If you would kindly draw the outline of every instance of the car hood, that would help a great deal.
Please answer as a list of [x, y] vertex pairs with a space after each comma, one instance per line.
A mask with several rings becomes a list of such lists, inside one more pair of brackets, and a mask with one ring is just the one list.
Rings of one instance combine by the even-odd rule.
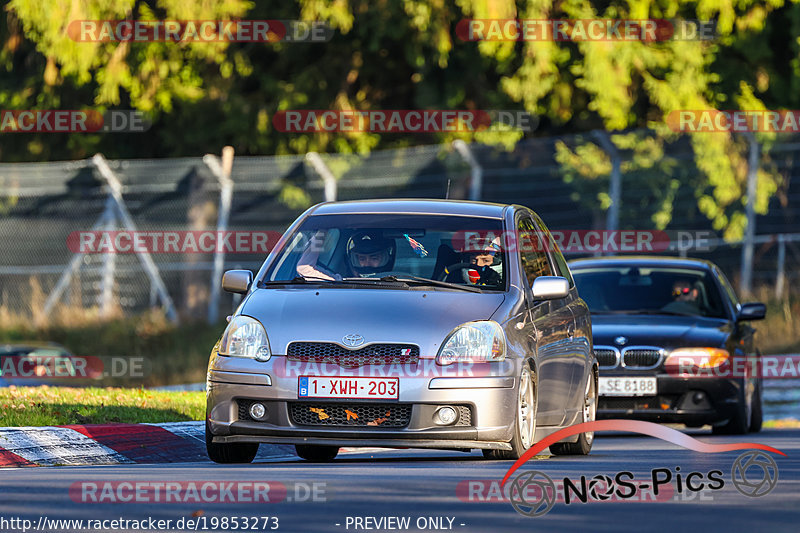
[[447, 334], [460, 325], [468, 321], [489, 319], [504, 301], [504, 293], [472, 293], [446, 290], [438, 291], [306, 287], [282, 289], [258, 289], [250, 294], [240, 310], [241, 314], [256, 318], [265, 326], [273, 355], [285, 355], [288, 343], [295, 341], [316, 341], [341, 343], [344, 336], [354, 334], [363, 336], [365, 343], [409, 343], [419, 345], [421, 357], [435, 357]]
[[[670, 349], [679, 347], [700, 346], [723, 347], [732, 327], [731, 322], [721, 319], [688, 316], [650, 315], [614, 315], [592, 314], [593, 345], [624, 346], [643, 345], [664, 347]], [[626, 337], [627, 341], [623, 344], [617, 343], [616, 339], [621, 336]]]

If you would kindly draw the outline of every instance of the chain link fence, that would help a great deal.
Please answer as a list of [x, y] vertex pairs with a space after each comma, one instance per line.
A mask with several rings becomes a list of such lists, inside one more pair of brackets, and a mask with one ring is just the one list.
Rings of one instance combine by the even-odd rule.
[[[229, 294], [212, 297], [219, 287], [213, 283], [215, 253], [151, 253], [152, 269], [141, 254], [75, 253], [67, 244], [74, 231], [131, 229], [126, 221], [142, 232], [216, 230], [223, 221], [229, 231], [283, 231], [305, 208], [326, 199], [349, 200], [372, 198], [434, 198], [469, 199], [526, 205], [539, 213], [552, 230], [603, 230], [609, 223], [604, 198], [614, 198], [608, 176], [592, 180], [570, 176], [556, 158], [560, 147], [573, 148], [592, 138], [578, 135], [522, 140], [511, 151], [484, 145], [436, 145], [372, 152], [369, 156], [321, 154], [314, 156], [235, 157], [230, 172], [232, 195], [220, 218], [224, 180], [205, 157], [107, 161], [110, 176], [103, 172], [101, 155], [89, 160], [64, 162], [0, 164], [0, 310], [17, 317], [45, 317], [57, 307], [105, 310], [110, 296], [116, 309], [127, 315], [162, 306], [177, 320], [205, 319], [218, 313], [228, 314], [237, 301]], [[737, 283], [742, 265], [742, 242], [726, 243], [698, 209], [694, 178], [697, 173], [690, 144], [683, 138], [667, 146], [659, 167], [637, 168], [626, 164], [628, 156], [623, 153], [617, 207], [617, 229], [652, 230], [657, 226], [654, 210], [670, 204], [671, 220], [665, 229], [671, 235], [704, 235], [705, 242], [687, 241], [665, 252], [712, 259]], [[797, 284], [800, 266], [800, 139], [787, 139], [769, 148], [770, 163], [783, 179], [778, 192], [771, 198], [768, 213], [756, 216], [752, 276], [753, 284], [783, 293]], [[226, 253], [222, 259], [223, 268], [258, 269], [265, 256], [260, 253]]]

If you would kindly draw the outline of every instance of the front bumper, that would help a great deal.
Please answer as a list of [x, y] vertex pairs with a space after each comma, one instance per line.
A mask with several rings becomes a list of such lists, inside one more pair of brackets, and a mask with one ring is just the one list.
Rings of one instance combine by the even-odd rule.
[[[249, 442], [295, 444], [321, 444], [341, 446], [358, 446], [508, 449], [515, 415], [516, 395], [516, 380], [509, 364], [502, 367], [507, 375], [487, 375], [472, 377], [400, 377], [399, 400], [314, 399], [298, 398], [298, 376], [281, 374], [280, 357], [276, 356], [266, 363], [212, 356], [207, 385], [207, 421], [215, 443]], [[326, 415], [345, 408], [360, 415], [361, 425], [350, 424], [322, 425], [307, 413], [311, 407], [326, 409]], [[380, 422], [374, 425], [363, 425], [366, 411], [374, 418], [377, 407], [394, 411], [393, 406], [401, 406], [407, 417], [401, 421], [394, 420], [395, 427], [381, 427]], [[443, 426], [435, 422], [434, 413], [441, 406], [455, 406], [459, 415], [454, 425]], [[259, 422], [248, 415], [248, 407], [254, 400], [263, 403], [268, 413]]]
[[[738, 405], [742, 397], [743, 379], [733, 379], [697, 377], [682, 378], [664, 374], [657, 374], [657, 395], [629, 397], [623, 396], [599, 396], [597, 419], [625, 418], [666, 423], [680, 423], [692, 427], [723, 422], [734, 416]], [[636, 377], [653, 376], [653, 374], [615, 373], [601, 374], [601, 377]]]

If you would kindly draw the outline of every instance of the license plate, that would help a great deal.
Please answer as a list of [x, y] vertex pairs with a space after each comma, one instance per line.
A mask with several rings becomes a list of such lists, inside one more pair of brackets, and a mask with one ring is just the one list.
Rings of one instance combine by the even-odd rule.
[[657, 394], [657, 379], [654, 377], [599, 377], [599, 388], [598, 392], [600, 396], [652, 396]]
[[336, 398], [359, 399], [399, 399], [399, 378], [341, 377], [343, 378], [305, 376], [299, 376], [298, 381], [298, 398]]

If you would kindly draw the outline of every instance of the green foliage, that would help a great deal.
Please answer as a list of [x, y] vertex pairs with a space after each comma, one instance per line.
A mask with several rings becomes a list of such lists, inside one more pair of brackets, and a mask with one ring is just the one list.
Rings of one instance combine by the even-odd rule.
[[[646, 127], [658, 132], [641, 147], [633, 147], [624, 172], [657, 174], [655, 208], [648, 212], [659, 228], [669, 223], [674, 180], [683, 178], [669, 162], [656, 162], [659, 152], [677, 136], [665, 127], [665, 119], [673, 110], [787, 108], [800, 107], [800, 7], [795, 0], [728, 0], [698, 2], [682, 0], [614, 0], [610, 2], [533, 0], [297, 0], [290, 2], [147, 0], [40, 1], [12, 0], [5, 5], [7, 24], [0, 29], [0, 109], [42, 108], [131, 107], [148, 112], [155, 123], [148, 135], [106, 135], [24, 134], [4, 135], [0, 156], [4, 160], [41, 160], [86, 157], [99, 150], [110, 157], [149, 157], [195, 155], [233, 144], [237, 154], [290, 154], [311, 151], [362, 154], [375, 149], [444, 142], [459, 138], [510, 147], [527, 133], [505, 127], [477, 133], [378, 134], [369, 132], [289, 134], [276, 131], [270, 121], [277, 111], [291, 109], [524, 109], [541, 117], [539, 136], [604, 129], [619, 132]], [[83, 43], [69, 38], [69, 23], [75, 19], [294, 19], [327, 21], [335, 31], [328, 43]], [[466, 18], [649, 18], [718, 19], [719, 38], [712, 41], [676, 40], [660, 42], [463, 42], [454, 34], [457, 21]], [[693, 174], [698, 209], [730, 238], [742, 234], [742, 199], [746, 174], [746, 143], [728, 134], [691, 134], [696, 170]], [[603, 157], [594, 146], [557, 154], [577, 192], [589, 191], [593, 208], [603, 210], [609, 200], [603, 196]], [[779, 181], [767, 163], [759, 173], [758, 209], [763, 212]], [[286, 201], [298, 203], [303, 200], [297, 191], [286, 190]]]

